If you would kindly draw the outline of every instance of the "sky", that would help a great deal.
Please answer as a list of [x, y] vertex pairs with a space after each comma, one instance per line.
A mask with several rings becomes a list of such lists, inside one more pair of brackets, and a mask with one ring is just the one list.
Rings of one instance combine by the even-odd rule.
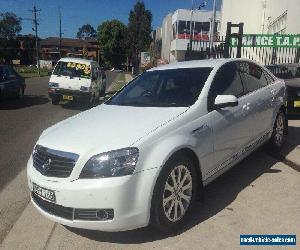
[[[118, 19], [127, 25], [130, 10], [132, 9], [137, 0], [57, 0], [0, 0], [0, 12], [13, 12], [19, 17], [23, 18], [22, 23], [22, 29], [21, 34], [33, 34], [32, 28], [33, 26], [32, 21], [28, 20], [34, 16], [30, 10], [32, 10], [34, 5], [41, 10], [38, 14], [38, 20], [39, 24], [38, 29], [38, 34], [42, 39], [50, 36], [59, 36], [59, 7], [61, 8], [62, 16], [62, 27], [63, 37], [74, 38], [80, 26], [89, 23], [96, 29], [103, 21], [114, 19]], [[190, 9], [192, 4], [192, 0], [144, 0], [146, 8], [151, 11], [153, 16], [152, 25], [154, 29], [160, 26], [164, 17], [169, 13], [179, 8], [186, 9]], [[213, 4], [213, 0], [207, 0], [207, 5], [204, 9], [211, 10]], [[198, 6], [205, 1], [202, 0], [194, 0], [194, 6]], [[217, 0], [218, 9], [220, 9], [220, 4], [221, 0]]]

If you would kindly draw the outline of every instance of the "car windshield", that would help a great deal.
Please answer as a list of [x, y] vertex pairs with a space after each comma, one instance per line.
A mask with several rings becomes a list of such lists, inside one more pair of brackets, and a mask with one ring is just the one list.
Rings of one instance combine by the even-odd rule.
[[54, 75], [62, 76], [66, 76], [84, 78], [90, 78], [91, 72], [91, 70], [90, 65], [82, 63], [71, 62], [67, 62], [59, 61], [56, 66], [53, 72]]
[[158, 70], [146, 72], [136, 78], [108, 101], [105, 103], [111, 105], [133, 106], [142, 107], [140, 106], [149, 107], [187, 107], [193, 105], [196, 101], [212, 69], [213, 68], [186, 68], [163, 70]]

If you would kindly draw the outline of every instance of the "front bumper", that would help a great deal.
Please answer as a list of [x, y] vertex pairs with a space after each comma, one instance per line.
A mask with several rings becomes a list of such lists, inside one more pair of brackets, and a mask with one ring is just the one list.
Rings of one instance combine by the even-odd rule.
[[69, 178], [61, 178], [56, 181], [46, 177], [32, 167], [32, 159], [30, 159], [27, 166], [28, 184], [30, 191], [33, 192], [33, 183], [44, 188], [55, 191], [57, 205], [64, 208], [79, 209], [113, 209], [113, 219], [103, 220], [82, 220], [74, 218], [64, 218], [58, 214], [52, 213], [48, 211], [38, 204], [32, 196], [32, 202], [39, 212], [51, 220], [72, 227], [87, 229], [106, 231], [120, 231], [129, 230], [142, 227], [147, 226], [149, 222], [153, 182], [156, 171], [155, 169], [141, 172], [130, 176], [96, 179], [79, 179], [71, 181]]
[[91, 92], [87, 92], [79, 91], [64, 89], [59, 89], [49, 88], [48, 91], [49, 96], [51, 99], [56, 98], [59, 100], [63, 100], [63, 96], [72, 96], [74, 101], [82, 100], [86, 101], [90, 100], [91, 96]]

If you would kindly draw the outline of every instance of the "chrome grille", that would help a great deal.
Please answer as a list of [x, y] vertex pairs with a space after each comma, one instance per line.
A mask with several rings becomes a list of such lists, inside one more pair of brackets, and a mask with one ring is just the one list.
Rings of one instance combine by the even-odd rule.
[[51, 177], [55, 177], [64, 178], [70, 176], [71, 173], [79, 157], [79, 155], [72, 153], [55, 150], [44, 147], [37, 145], [34, 150], [33, 155], [33, 165], [35, 169], [45, 176]]

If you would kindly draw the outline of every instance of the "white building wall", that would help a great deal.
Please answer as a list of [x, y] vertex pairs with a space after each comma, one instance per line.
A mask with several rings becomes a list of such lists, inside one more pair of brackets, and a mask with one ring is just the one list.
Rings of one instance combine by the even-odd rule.
[[170, 13], [164, 18], [161, 29], [162, 43], [161, 58], [170, 62], [170, 51], [172, 32], [172, 14]]
[[300, 10], [300, 0], [223, 0], [221, 8], [221, 20], [220, 31], [221, 35], [226, 35], [227, 22], [237, 23], [244, 22], [244, 33], [253, 34], [268, 33], [268, 27], [273, 23], [281, 16], [285, 13], [287, 14], [286, 22], [283, 24], [287, 27], [284, 32], [287, 34], [300, 34], [300, 24], [299, 20]]

